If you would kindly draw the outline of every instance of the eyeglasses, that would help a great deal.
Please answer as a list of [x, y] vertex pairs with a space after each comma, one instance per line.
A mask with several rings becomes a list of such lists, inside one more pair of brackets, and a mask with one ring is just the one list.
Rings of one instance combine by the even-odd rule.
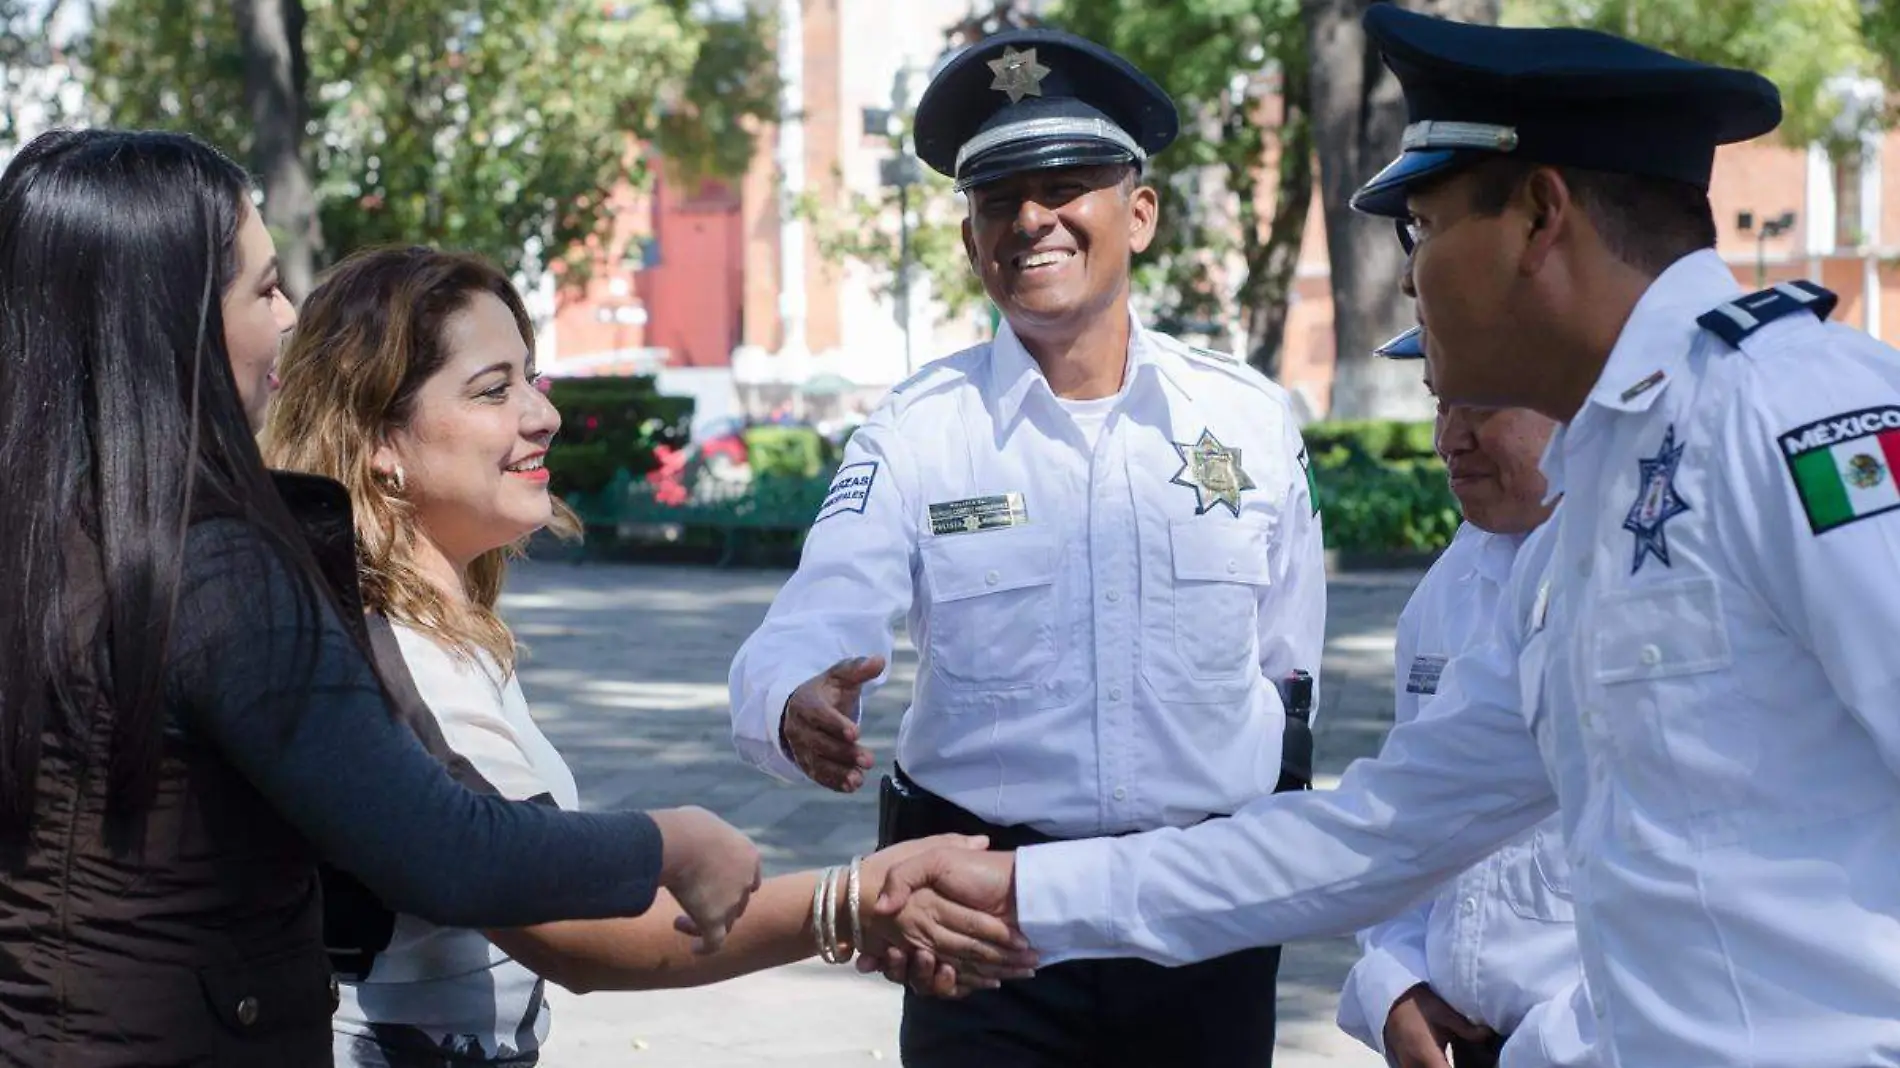
[[1409, 218], [1402, 218], [1394, 220], [1398, 239], [1405, 253], [1409, 257], [1414, 253], [1419, 241], [1417, 224]]

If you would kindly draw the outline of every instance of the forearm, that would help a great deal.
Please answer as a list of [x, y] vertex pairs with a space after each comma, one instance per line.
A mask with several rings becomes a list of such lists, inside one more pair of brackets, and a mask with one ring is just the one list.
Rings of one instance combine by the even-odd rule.
[[[577, 993], [605, 990], [648, 990], [701, 986], [802, 960], [816, 954], [816, 935], [812, 925], [812, 902], [818, 872], [779, 876], [763, 883], [717, 953], [696, 954], [693, 939], [675, 929], [674, 921], [684, 914], [671, 895], [662, 890], [644, 916], [623, 920], [561, 922], [525, 928], [487, 931], [488, 937], [513, 958], [545, 978]], [[841, 939], [849, 944], [849, 919], [840, 911]]]

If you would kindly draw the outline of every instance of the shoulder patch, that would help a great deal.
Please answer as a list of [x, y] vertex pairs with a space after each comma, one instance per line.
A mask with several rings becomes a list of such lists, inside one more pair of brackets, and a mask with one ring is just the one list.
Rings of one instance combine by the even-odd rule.
[[1297, 456], [1297, 461], [1303, 472], [1309, 494], [1309, 500], [1313, 516], [1317, 516], [1321, 509], [1316, 478], [1308, 449], [1302, 440]]
[[1838, 303], [1838, 297], [1832, 292], [1809, 281], [1798, 280], [1782, 283], [1719, 306], [1697, 318], [1698, 325], [1720, 337], [1733, 347], [1740, 347], [1742, 341], [1769, 323], [1803, 309], [1810, 311], [1819, 319], [1826, 321]]
[[1860, 520], [1900, 509], [1900, 482], [1896, 482], [1896, 468], [1900, 468], [1900, 406], [1890, 405], [1842, 413], [1785, 431], [1776, 437], [1814, 535], [1819, 535]]
[[878, 461], [861, 461], [842, 466], [836, 474], [829, 488], [824, 502], [814, 520], [814, 524], [836, 516], [851, 513], [862, 514], [866, 509], [879, 467]]

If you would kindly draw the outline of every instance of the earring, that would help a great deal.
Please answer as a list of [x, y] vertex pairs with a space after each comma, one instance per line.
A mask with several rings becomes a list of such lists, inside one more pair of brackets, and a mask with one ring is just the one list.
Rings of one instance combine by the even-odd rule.
[[406, 485], [405, 474], [401, 465], [397, 463], [391, 471], [383, 474], [383, 478], [390, 486], [396, 495], [400, 495], [405, 491]]

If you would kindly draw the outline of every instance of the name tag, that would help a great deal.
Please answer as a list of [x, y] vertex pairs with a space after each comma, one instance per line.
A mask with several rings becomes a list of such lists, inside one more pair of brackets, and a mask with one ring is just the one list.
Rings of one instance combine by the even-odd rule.
[[1439, 680], [1448, 661], [1448, 657], [1432, 655], [1419, 655], [1414, 658], [1410, 667], [1406, 691], [1411, 694], [1434, 695], [1438, 692]]
[[930, 530], [933, 535], [969, 533], [1018, 526], [1028, 522], [1022, 493], [1011, 493], [929, 505]]

